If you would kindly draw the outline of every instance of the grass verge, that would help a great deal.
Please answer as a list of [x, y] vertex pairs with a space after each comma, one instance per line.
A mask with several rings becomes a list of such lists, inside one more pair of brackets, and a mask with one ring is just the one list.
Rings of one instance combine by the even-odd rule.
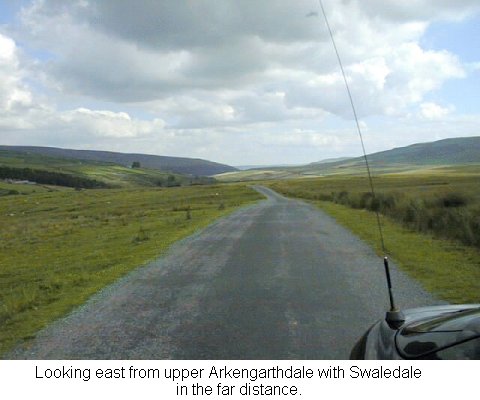
[[376, 193], [375, 200], [368, 191], [369, 185], [366, 177], [346, 175], [309, 179], [271, 182], [267, 185], [287, 196], [303, 199], [314, 203], [336, 218], [338, 222], [366, 241], [379, 252], [380, 241], [376, 226], [375, 210], [379, 211], [383, 222], [388, 254], [411, 276], [419, 281], [428, 290], [451, 303], [480, 302], [480, 168], [476, 165], [413, 173], [374, 175]]
[[0, 197], [0, 356], [17, 344], [34, 337], [37, 331], [86, 301], [91, 295], [135, 268], [159, 256], [173, 243], [208, 225], [214, 220], [231, 212], [238, 207], [256, 201], [262, 197], [244, 185], [219, 185], [160, 189], [121, 189], [47, 192]]
[[[387, 251], [392, 260], [412, 277], [420, 282], [427, 290], [452, 303], [480, 303], [480, 251], [475, 248], [459, 244], [448, 240], [435, 238], [429, 235], [413, 232], [401, 226], [387, 217], [383, 216], [381, 218]], [[376, 218], [373, 212], [354, 209], [327, 201], [313, 201], [311, 202], [332, 216], [340, 223], [369, 244], [381, 255], [379, 235], [376, 225]]]

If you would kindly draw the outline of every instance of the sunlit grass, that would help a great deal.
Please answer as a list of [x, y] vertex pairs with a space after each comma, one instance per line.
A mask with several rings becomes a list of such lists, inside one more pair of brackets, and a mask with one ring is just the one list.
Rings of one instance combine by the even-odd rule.
[[[426, 289], [446, 300], [453, 303], [480, 303], [480, 251], [474, 248], [455, 243], [451, 241], [435, 238], [429, 235], [421, 234], [403, 228], [388, 218], [382, 217], [382, 226], [385, 239], [387, 254], [394, 260], [411, 276], [421, 282]], [[376, 227], [376, 218], [374, 213], [362, 210], [356, 210], [340, 205], [329, 202], [314, 202], [321, 208], [331, 215], [342, 225], [346, 227], [375, 248], [379, 255], [382, 255], [378, 231]]]
[[0, 197], [0, 354], [23, 340], [27, 339], [44, 326], [86, 300], [89, 296], [134, 268], [159, 256], [174, 242], [189, 235], [237, 207], [261, 199], [260, 195], [247, 187], [239, 185], [222, 186], [204, 186], [163, 189], [59, 191]]

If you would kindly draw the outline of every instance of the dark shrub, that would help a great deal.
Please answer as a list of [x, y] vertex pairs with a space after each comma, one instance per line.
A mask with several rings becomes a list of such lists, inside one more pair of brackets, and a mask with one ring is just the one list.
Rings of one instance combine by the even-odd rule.
[[333, 199], [333, 194], [330, 194], [322, 192], [313, 197], [317, 200], [326, 201], [332, 201]]
[[457, 193], [450, 192], [450, 193], [445, 194], [444, 196], [440, 198], [440, 205], [441, 205], [448, 208], [453, 207], [459, 207], [466, 206], [468, 202], [468, 200], [464, 195]]
[[370, 209], [370, 207], [373, 196], [371, 192], [365, 192], [361, 194], [360, 198], [360, 202], [359, 204], [360, 208], [369, 209]]
[[349, 205], [349, 195], [348, 191], [342, 191], [338, 193], [334, 193], [334, 202], [337, 203], [344, 205]]
[[396, 194], [394, 193], [378, 193], [377, 197], [380, 203], [380, 208], [383, 212], [391, 210], [395, 210], [397, 202]]

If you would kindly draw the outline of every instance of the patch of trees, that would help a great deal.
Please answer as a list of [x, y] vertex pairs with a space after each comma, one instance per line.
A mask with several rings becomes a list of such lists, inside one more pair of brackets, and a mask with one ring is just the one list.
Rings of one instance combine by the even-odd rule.
[[181, 182], [177, 180], [177, 179], [174, 175], [170, 175], [165, 179], [158, 179], [156, 182], [157, 185], [163, 187], [174, 187], [181, 186]]
[[37, 183], [69, 187], [78, 188], [105, 188], [109, 186], [106, 183], [96, 180], [64, 173], [28, 168], [16, 168], [4, 166], [0, 166], [0, 179], [9, 179], [26, 180]]
[[190, 179], [190, 184], [193, 185], [209, 185], [214, 184], [217, 182], [216, 179], [215, 179], [211, 177], [199, 176], [195, 176]]
[[190, 177], [182, 176], [176, 176], [171, 174], [164, 178], [160, 178], [155, 180], [155, 185], [163, 187], [173, 187], [195, 185], [208, 185], [216, 183], [216, 181], [214, 178], [202, 176], [194, 176]]

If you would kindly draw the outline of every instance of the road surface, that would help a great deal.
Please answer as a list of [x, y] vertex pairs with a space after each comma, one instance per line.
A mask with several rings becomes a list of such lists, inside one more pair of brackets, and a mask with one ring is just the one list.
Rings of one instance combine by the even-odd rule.
[[[58, 321], [40, 333], [34, 341], [14, 351], [9, 358], [46, 359], [346, 359], [354, 343], [365, 329], [386, 311], [388, 300], [382, 261], [369, 247], [318, 209], [301, 201], [287, 199], [266, 188], [256, 187], [267, 199], [217, 221], [199, 233], [174, 245], [163, 258], [137, 270], [102, 291], [83, 306], [64, 319]], [[437, 300], [392, 265], [392, 276], [398, 306], [405, 307], [439, 304]]]

